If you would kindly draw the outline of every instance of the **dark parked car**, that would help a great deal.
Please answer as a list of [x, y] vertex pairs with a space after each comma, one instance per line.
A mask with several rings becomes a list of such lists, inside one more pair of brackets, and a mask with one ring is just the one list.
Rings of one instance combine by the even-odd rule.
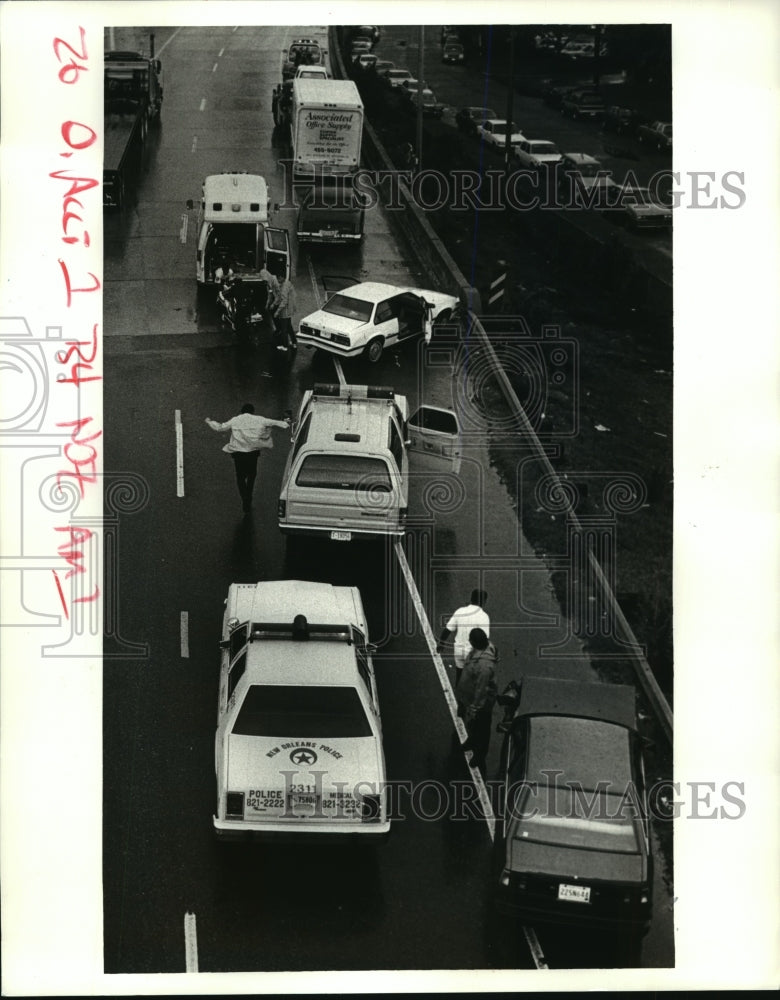
[[492, 108], [476, 107], [463, 107], [455, 114], [455, 121], [459, 130], [467, 134], [475, 135], [478, 124], [485, 120], [498, 118], [498, 114]]
[[611, 179], [612, 171], [606, 169], [596, 157], [582, 152], [570, 152], [564, 154], [556, 169], [559, 192], [563, 200], [563, 206], [567, 208], [604, 208], [614, 203], [614, 196], [617, 186]]
[[625, 221], [630, 228], [639, 230], [654, 229], [665, 229], [672, 226], [672, 207], [661, 202], [656, 194], [647, 188], [630, 184], [623, 184], [618, 187], [613, 207], [622, 209], [622, 213], [616, 213], [612, 216], [615, 221]]
[[395, 63], [389, 60], [384, 60], [378, 59], [376, 63], [372, 67], [377, 76], [381, 76], [386, 71], [396, 68]]
[[498, 727], [507, 730], [502, 755], [504, 794], [496, 829], [496, 862], [501, 865], [495, 885], [497, 904], [534, 923], [549, 922], [629, 932], [637, 942], [648, 929], [652, 903], [652, 856], [650, 848], [644, 772], [637, 729], [634, 687], [620, 685], [527, 677], [518, 685], [510, 684], [499, 701], [505, 705], [505, 721]]
[[600, 118], [604, 115], [605, 109], [604, 101], [600, 95], [591, 91], [585, 91], [577, 90], [563, 96], [561, 107], [561, 113], [574, 119], [589, 118], [593, 119]]
[[352, 38], [359, 37], [366, 37], [370, 39], [372, 46], [379, 42], [381, 36], [381, 32], [379, 26], [367, 25], [360, 25], [352, 29], [351, 36]]
[[603, 121], [603, 125], [605, 129], [619, 134], [625, 134], [634, 132], [638, 123], [638, 113], [631, 108], [613, 105], [606, 108]]
[[654, 146], [659, 152], [672, 149], [672, 124], [667, 122], [655, 121], [638, 127], [637, 136], [639, 142]]
[[465, 63], [465, 54], [463, 45], [457, 42], [449, 42], [444, 47], [442, 54], [442, 63], [461, 65]]
[[350, 57], [354, 62], [356, 57], [362, 54], [370, 53], [372, 46], [370, 39], [363, 37], [359, 37], [352, 40], [350, 50]]
[[442, 118], [444, 106], [438, 102], [433, 92], [430, 88], [424, 87], [421, 89], [409, 90], [408, 95], [408, 99], [405, 106], [407, 110], [416, 113], [419, 104], [422, 103], [422, 112], [424, 117]]
[[544, 85], [542, 89], [542, 96], [544, 103], [555, 108], [560, 108], [562, 104], [564, 97], [575, 92], [596, 94], [597, 92], [594, 87], [590, 86], [586, 83], [573, 83], [570, 81], [559, 81], [551, 80]]

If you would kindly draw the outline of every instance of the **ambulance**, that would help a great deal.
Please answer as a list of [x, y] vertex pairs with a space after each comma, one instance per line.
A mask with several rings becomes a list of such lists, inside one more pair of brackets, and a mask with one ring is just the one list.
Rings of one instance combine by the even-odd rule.
[[198, 234], [196, 258], [196, 278], [200, 287], [218, 284], [217, 272], [220, 267], [225, 271], [229, 268], [244, 281], [259, 280], [259, 273], [264, 266], [281, 281], [290, 275], [290, 248], [288, 230], [271, 226], [269, 214], [270, 201], [266, 181], [262, 176], [241, 172], [227, 172], [205, 177], [198, 215]]

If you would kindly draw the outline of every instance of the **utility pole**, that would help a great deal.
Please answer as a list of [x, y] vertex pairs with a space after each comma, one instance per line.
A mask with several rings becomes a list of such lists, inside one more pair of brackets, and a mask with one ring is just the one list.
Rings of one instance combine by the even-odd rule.
[[595, 29], [594, 42], [594, 54], [593, 83], [598, 88], [600, 82], [602, 58], [602, 54], [604, 30], [604, 25], [597, 25]]
[[422, 170], [423, 134], [423, 110], [422, 91], [424, 84], [424, 26], [420, 25], [419, 30], [417, 75], [418, 81], [417, 104], [416, 138], [417, 158], [417, 170]]
[[506, 117], [507, 121], [507, 130], [505, 140], [505, 168], [506, 172], [510, 172], [512, 153], [511, 139], [513, 116], [514, 86], [515, 37], [515, 29], [513, 25], [510, 28], [510, 47], [509, 80]]

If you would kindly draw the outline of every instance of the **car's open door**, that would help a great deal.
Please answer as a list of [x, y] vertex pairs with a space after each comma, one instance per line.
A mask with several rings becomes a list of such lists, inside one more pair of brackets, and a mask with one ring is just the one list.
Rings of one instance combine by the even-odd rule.
[[414, 412], [407, 422], [408, 448], [410, 455], [423, 455], [427, 457], [426, 467], [459, 474], [461, 461], [460, 436], [460, 428], [457, 415], [451, 410], [425, 405]]
[[425, 345], [430, 344], [433, 333], [433, 321], [434, 305], [423, 298], [419, 297], [424, 311], [422, 319], [424, 339]]
[[263, 245], [265, 265], [270, 272], [281, 282], [290, 276], [290, 253], [289, 236], [286, 229], [270, 227], [265, 227], [263, 233]]

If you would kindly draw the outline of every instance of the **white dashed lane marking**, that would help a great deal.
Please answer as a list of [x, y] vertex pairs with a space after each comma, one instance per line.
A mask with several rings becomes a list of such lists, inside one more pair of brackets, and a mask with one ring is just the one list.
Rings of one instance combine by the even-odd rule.
[[184, 916], [185, 958], [186, 968], [186, 972], [190, 973], [199, 971], [198, 964], [198, 953], [197, 936], [196, 917], [194, 913], [187, 912]]

